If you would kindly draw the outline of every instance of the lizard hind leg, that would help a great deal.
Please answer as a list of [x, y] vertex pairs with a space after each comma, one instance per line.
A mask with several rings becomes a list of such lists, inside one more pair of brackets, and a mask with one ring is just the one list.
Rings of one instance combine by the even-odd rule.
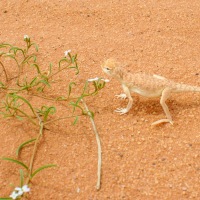
[[160, 103], [166, 115], [167, 119], [162, 119], [152, 123], [151, 125], [154, 125], [152, 126], [157, 125], [163, 123], [168, 123], [168, 122], [172, 124], [173, 126], [173, 123], [171, 115], [169, 111], [168, 107], [165, 102], [169, 97], [171, 93], [171, 90], [168, 88], [167, 88], [162, 91], [162, 95], [160, 101]]

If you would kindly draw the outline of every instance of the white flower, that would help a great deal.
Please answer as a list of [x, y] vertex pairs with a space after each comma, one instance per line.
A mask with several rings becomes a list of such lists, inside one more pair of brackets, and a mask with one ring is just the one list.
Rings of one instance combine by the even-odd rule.
[[109, 82], [111, 80], [105, 79], [100, 79], [103, 80], [105, 82]]
[[29, 39], [29, 36], [28, 35], [24, 35], [24, 40]]
[[16, 199], [18, 196], [22, 196], [24, 194], [22, 193], [29, 192], [30, 192], [30, 188], [28, 188], [28, 185], [24, 185], [22, 188], [18, 187], [15, 188], [15, 189], [10, 196], [12, 199]]
[[68, 55], [71, 51], [72, 50], [68, 50], [64, 52], [65, 56], [69, 56]]
[[20, 196], [24, 193], [23, 192], [22, 188], [18, 187], [16, 187], [15, 190], [16, 193], [17, 191], [18, 195], [19, 196]]
[[28, 188], [28, 185], [24, 185], [22, 188], [22, 191], [25, 192], [30, 192], [30, 188]]
[[88, 79], [88, 82], [98, 81], [100, 79], [97, 77], [95, 78]]
[[10, 198], [15, 199], [19, 196], [17, 192], [15, 191], [13, 191], [11, 195], [8, 197], [12, 197]]
[[98, 77], [94, 78], [88, 79], [88, 82], [91, 82], [101, 80], [105, 82], [109, 82], [109, 80], [107, 79], [99, 78]]

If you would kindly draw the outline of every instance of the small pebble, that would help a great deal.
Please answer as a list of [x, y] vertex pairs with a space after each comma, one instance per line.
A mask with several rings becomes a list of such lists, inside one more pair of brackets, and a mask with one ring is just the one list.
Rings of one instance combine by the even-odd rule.
[[77, 193], [80, 193], [80, 188], [78, 186], [77, 191]]
[[184, 191], [187, 191], [187, 187], [182, 187], [183, 192]]

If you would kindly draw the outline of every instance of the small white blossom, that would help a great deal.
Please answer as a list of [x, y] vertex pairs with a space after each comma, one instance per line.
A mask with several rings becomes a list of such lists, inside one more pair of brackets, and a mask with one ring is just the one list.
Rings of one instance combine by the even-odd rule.
[[100, 79], [103, 80], [105, 82], [109, 82], [111, 80], [105, 79]]
[[25, 192], [30, 192], [30, 188], [28, 188], [28, 185], [24, 185], [22, 188], [22, 191]]
[[28, 188], [28, 185], [24, 185], [22, 188], [18, 187], [15, 188], [15, 189], [10, 196], [12, 199], [16, 199], [18, 197], [23, 195], [23, 193], [28, 192], [30, 192], [30, 188]]
[[88, 82], [91, 82], [99, 80], [99, 78], [98, 77], [94, 78], [88, 79]]
[[8, 197], [10, 197], [15, 200], [19, 195], [18, 194], [16, 191], [13, 191], [11, 195]]
[[22, 188], [18, 187], [16, 187], [15, 190], [18, 194], [18, 196], [20, 196], [24, 193], [23, 192]]
[[91, 82], [101, 80], [105, 82], [109, 82], [109, 80], [107, 79], [99, 78], [98, 77], [94, 78], [88, 79], [88, 82]]
[[24, 40], [29, 39], [29, 36], [28, 35], [24, 35]]
[[71, 51], [72, 50], [68, 50], [64, 52], [65, 56], [69, 56], [68, 55]]

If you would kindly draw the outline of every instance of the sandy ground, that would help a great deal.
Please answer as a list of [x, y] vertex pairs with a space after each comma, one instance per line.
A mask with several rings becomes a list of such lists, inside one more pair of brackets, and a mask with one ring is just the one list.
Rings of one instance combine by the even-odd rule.
[[[98, 96], [87, 101], [88, 105], [95, 113], [95, 121], [101, 138], [103, 158], [102, 173], [102, 186], [100, 191], [96, 191], [97, 149], [96, 141], [88, 118], [83, 117], [75, 127], [70, 126], [69, 122], [59, 122], [52, 125], [51, 131], [46, 131], [37, 153], [34, 167], [38, 167], [44, 164], [52, 163], [57, 164], [57, 168], [48, 169], [37, 175], [30, 186], [31, 192], [26, 199], [35, 200], [51, 199], [64, 200], [103, 200], [107, 199], [116, 200], [173, 200], [200, 199], [200, 97], [198, 93], [191, 93], [173, 94], [168, 103], [175, 125], [166, 124], [153, 129], [149, 124], [165, 116], [159, 103], [159, 99], [147, 99], [133, 94], [135, 101], [134, 106], [128, 114], [121, 116], [114, 112], [115, 108], [126, 106], [127, 101], [117, 99], [113, 96], [122, 92], [119, 82], [112, 80]], [[126, 65], [131, 72], [142, 71], [158, 74], [180, 82], [196, 85], [200, 85], [200, 4], [199, 0], [179, 0], [175, 1], [155, 0], [126, 0], [122, 1], [100, 0], [61, 0], [57, 1], [37, 0], [33, 1], [29, 0], [0, 0], [0, 42], [7, 42], [17, 45], [21, 45], [25, 34], [29, 35], [40, 47], [39, 55], [41, 64], [45, 66], [50, 62], [57, 63], [65, 50], [71, 49], [73, 53], [77, 53], [80, 70], [80, 80], [91, 78], [98, 76], [106, 77], [101, 70], [100, 65], [104, 59], [111, 57]], [[15, 157], [15, 150], [20, 144], [34, 136], [37, 131], [29, 124], [14, 120], [7, 120], [0, 118], [1, 145], [0, 156]], [[0, 161], [0, 196], [7, 196], [13, 191], [9, 184], [19, 185], [19, 169], [17, 165], [4, 161]], [[32, 147], [32, 145], [22, 151], [22, 160], [28, 160]]]

